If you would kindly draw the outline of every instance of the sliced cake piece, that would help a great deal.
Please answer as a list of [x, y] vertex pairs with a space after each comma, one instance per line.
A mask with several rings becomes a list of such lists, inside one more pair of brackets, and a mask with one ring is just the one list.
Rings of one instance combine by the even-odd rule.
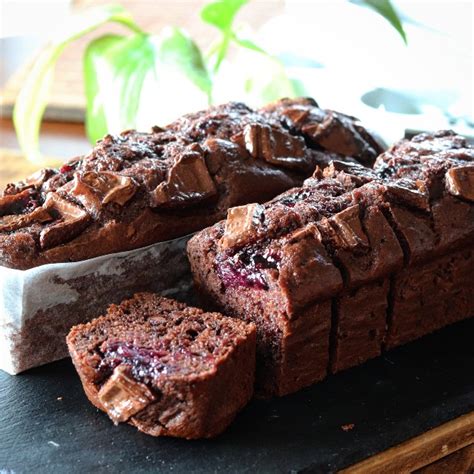
[[392, 290], [392, 304], [385, 346], [390, 349], [419, 338], [440, 328], [473, 315], [474, 307], [474, 249], [471, 245], [429, 261], [409, 266], [394, 275]]
[[140, 293], [118, 305], [111, 305], [106, 315], [86, 324], [73, 327], [67, 338], [70, 353], [89, 400], [98, 408], [106, 412], [115, 423], [126, 422], [153, 436], [172, 436], [190, 439], [212, 437], [222, 432], [251, 398], [254, 384], [256, 338], [254, 325], [216, 313], [206, 313], [199, 309], [150, 293]]
[[335, 373], [360, 364], [381, 354], [386, 331], [386, 317], [388, 304], [389, 286], [389, 280], [385, 279], [374, 283], [367, 284], [355, 290], [348, 290], [333, 300], [333, 320], [330, 359], [330, 372]]

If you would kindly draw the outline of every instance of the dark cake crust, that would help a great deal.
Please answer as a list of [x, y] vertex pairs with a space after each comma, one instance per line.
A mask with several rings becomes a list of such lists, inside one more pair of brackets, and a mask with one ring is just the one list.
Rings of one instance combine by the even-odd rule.
[[[257, 388], [267, 395], [284, 395], [320, 379], [327, 371], [336, 372], [378, 355], [383, 350], [414, 339], [451, 322], [473, 315], [474, 297], [468, 275], [474, 274], [474, 263], [471, 256], [474, 237], [474, 206], [473, 195], [474, 149], [462, 138], [448, 130], [431, 134], [422, 134], [409, 141], [403, 140], [378, 157], [372, 170], [357, 164], [335, 161], [306, 181], [303, 187], [291, 190], [262, 205], [250, 205], [229, 211], [227, 219], [193, 237], [188, 244], [188, 252], [197, 290], [229, 315], [256, 322], [257, 328]], [[291, 366], [283, 362], [301, 355], [309, 345], [313, 351], [298, 363], [315, 368], [326, 367], [304, 378], [297, 378], [298, 364]], [[297, 348], [288, 348], [289, 339], [306, 341]], [[407, 286], [413, 286], [413, 295], [403, 292]], [[314, 331], [316, 327], [325, 327], [325, 333]]]
[[118, 305], [111, 305], [106, 315], [84, 325], [74, 326], [67, 339], [72, 359], [89, 400], [98, 408], [106, 412], [115, 423], [128, 422], [147, 434], [155, 436], [171, 436], [191, 439], [216, 436], [223, 431], [252, 396], [255, 366], [255, 329], [253, 325], [215, 313], [209, 313], [154, 294], [140, 293]]
[[[370, 135], [365, 131], [362, 138], [360, 125], [348, 118], [338, 122], [337, 130], [350, 138], [353, 133], [358, 146], [340, 149], [334, 140], [307, 142], [305, 134], [296, 127], [288, 128], [286, 116], [279, 112], [280, 105], [300, 107], [301, 100], [288, 100], [275, 104], [273, 112], [255, 111], [240, 103], [230, 103], [185, 116], [163, 129], [156, 126], [151, 133], [128, 131], [102, 139], [88, 155], [71, 160], [59, 169], [44, 169], [21, 182], [8, 185], [0, 197], [0, 265], [22, 270], [47, 263], [76, 261], [111, 253], [129, 250], [186, 235], [223, 219], [228, 208], [251, 202], [263, 202], [292, 187], [301, 185], [304, 179], [310, 176], [317, 164], [322, 165], [332, 159], [367, 162], [369, 153], [372, 162], [376, 155]], [[307, 99], [305, 107], [312, 114], [305, 122], [311, 123], [327, 113]]]

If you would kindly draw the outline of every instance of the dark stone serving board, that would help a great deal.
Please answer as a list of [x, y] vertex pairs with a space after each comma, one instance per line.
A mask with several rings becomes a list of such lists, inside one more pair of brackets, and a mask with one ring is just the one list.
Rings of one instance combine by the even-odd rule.
[[[398, 349], [382, 357], [328, 379], [321, 383], [293, 395], [269, 401], [254, 401], [240, 414], [228, 431], [215, 440], [186, 442], [182, 440], [153, 438], [140, 433], [128, 425], [114, 426], [105, 415], [88, 403], [69, 359], [14, 376], [0, 373], [0, 472], [45, 472], [49, 473], [92, 472], [216, 472], [331, 472], [359, 461], [474, 409], [474, 318]], [[341, 426], [355, 424], [351, 430], [345, 432]]]

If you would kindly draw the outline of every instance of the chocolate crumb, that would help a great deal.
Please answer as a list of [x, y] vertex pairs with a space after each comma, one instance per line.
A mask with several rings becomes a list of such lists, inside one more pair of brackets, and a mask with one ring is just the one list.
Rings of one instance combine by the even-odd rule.
[[341, 429], [345, 432], [351, 431], [355, 426], [354, 422], [349, 424], [346, 424], [341, 426]]

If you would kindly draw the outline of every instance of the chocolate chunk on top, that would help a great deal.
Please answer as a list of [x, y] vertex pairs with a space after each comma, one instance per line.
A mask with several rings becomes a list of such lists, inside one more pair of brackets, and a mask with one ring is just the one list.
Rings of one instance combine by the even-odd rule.
[[103, 172], [99, 173], [91, 171], [75, 174], [71, 187], [70, 192], [92, 215], [98, 215], [102, 209], [102, 206], [109, 203], [115, 203], [122, 207], [132, 198], [136, 191], [137, 187], [132, 178], [111, 172]]
[[245, 126], [242, 133], [232, 137], [232, 140], [243, 145], [254, 159], [262, 158], [266, 161], [273, 164], [288, 168], [305, 168], [306, 163], [305, 154], [305, 146], [303, 138], [295, 136], [271, 126], [257, 123], [253, 123]]
[[35, 222], [41, 223], [45, 223], [53, 220], [53, 218], [49, 212], [42, 207], [38, 207], [31, 212], [26, 214], [12, 215], [8, 215], [0, 218], [0, 231], [11, 231], [26, 227], [30, 225]]
[[350, 188], [359, 186], [377, 179], [377, 177], [373, 170], [357, 163], [345, 162], [338, 160], [333, 160], [322, 170], [315, 170], [315, 177], [321, 178], [323, 177], [336, 179], [342, 183], [345, 187]]
[[264, 206], [254, 203], [249, 205], [235, 207], [228, 210], [227, 218], [225, 224], [225, 229], [224, 234], [220, 242], [221, 247], [225, 249], [227, 248], [241, 246], [251, 241], [254, 237], [256, 228], [261, 225], [262, 221], [264, 218]]
[[49, 179], [57, 173], [57, 171], [49, 168], [44, 168], [34, 173], [23, 180], [13, 185], [7, 186], [6, 192], [16, 193], [26, 189], [33, 189], [40, 190], [43, 184]]
[[285, 99], [265, 107], [262, 109], [273, 115], [281, 116], [291, 130], [304, 136], [313, 146], [345, 156], [352, 156], [365, 165], [371, 165], [379, 153], [383, 151], [382, 147], [377, 141], [360, 123], [356, 118], [329, 110], [320, 109], [313, 100], [291, 99]]
[[35, 198], [35, 193], [30, 189], [26, 189], [14, 194], [6, 194], [0, 198], [0, 216], [9, 215], [15, 215], [24, 213], [27, 208], [29, 203]]
[[327, 230], [330, 237], [338, 248], [342, 248], [347, 249], [359, 247], [368, 247], [368, 242], [367, 237], [364, 232], [360, 218], [360, 208], [358, 204], [356, 204], [340, 212], [329, 218], [323, 219], [319, 226]]
[[57, 218], [57, 221], [44, 228], [41, 232], [40, 237], [40, 244], [42, 248], [46, 249], [73, 238], [83, 231], [86, 226], [90, 223], [90, 215], [83, 209], [77, 205], [70, 202], [55, 193], [49, 193], [45, 201], [44, 206], [50, 213]]
[[170, 169], [167, 181], [160, 183], [157, 187], [151, 194], [152, 207], [171, 207], [179, 205], [181, 206], [202, 201], [216, 195], [217, 190], [212, 178], [209, 173], [200, 147], [193, 147], [182, 154]]
[[430, 196], [422, 190], [417, 189], [413, 189], [405, 185], [404, 180], [398, 180], [392, 183], [387, 183], [385, 187], [388, 198], [392, 201], [399, 202], [409, 207], [412, 207], [427, 212], [430, 208]]
[[469, 201], [474, 201], [474, 164], [469, 166], [464, 166], [452, 168], [446, 172], [446, 188], [450, 194], [463, 198]]
[[319, 228], [314, 224], [310, 224], [289, 234], [287, 241], [283, 246], [281, 252], [281, 262], [279, 266], [279, 283], [281, 290], [288, 304], [286, 311], [290, 318], [300, 309], [315, 299], [322, 299], [340, 291], [343, 286], [342, 276], [339, 271], [334, 265], [323, 244]]

